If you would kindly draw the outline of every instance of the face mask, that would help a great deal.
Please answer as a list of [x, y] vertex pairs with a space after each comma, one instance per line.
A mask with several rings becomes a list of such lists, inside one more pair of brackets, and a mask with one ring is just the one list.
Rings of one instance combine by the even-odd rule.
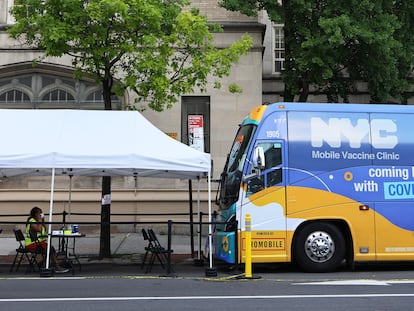
[[42, 219], [44, 218], [45, 214], [43, 213], [40, 214], [40, 215]]

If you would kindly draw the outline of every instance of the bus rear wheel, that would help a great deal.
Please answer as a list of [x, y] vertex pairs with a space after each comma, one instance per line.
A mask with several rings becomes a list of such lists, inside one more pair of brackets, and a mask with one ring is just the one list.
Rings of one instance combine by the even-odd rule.
[[296, 262], [301, 269], [307, 272], [329, 272], [337, 269], [345, 257], [345, 242], [344, 237], [340, 230], [333, 224], [320, 222], [322, 223], [312, 223], [307, 225], [298, 232], [293, 245], [293, 254]]

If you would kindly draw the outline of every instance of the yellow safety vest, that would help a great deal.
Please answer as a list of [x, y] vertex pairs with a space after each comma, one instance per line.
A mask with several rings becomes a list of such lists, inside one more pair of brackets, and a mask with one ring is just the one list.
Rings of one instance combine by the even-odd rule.
[[[33, 223], [37, 224], [39, 222], [34, 218], [30, 218], [26, 226], [26, 232], [25, 245], [28, 246], [35, 243], [35, 241], [32, 241], [30, 237], [30, 233], [29, 233], [32, 222]], [[45, 227], [43, 225], [42, 228], [41, 232], [37, 232], [38, 241], [42, 242], [47, 240], [47, 236]]]

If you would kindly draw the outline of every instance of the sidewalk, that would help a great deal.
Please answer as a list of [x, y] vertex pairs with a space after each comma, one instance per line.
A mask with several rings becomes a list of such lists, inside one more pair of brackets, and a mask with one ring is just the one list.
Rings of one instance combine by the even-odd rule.
[[[190, 236], [184, 235], [173, 235], [171, 239], [171, 247], [173, 251], [171, 258], [172, 270], [169, 276], [164, 269], [157, 262], [150, 273], [145, 273], [145, 268], [141, 270], [141, 265], [147, 244], [140, 233], [117, 233], [111, 235], [111, 250], [112, 258], [107, 258], [99, 259], [99, 235], [93, 234], [88, 234], [84, 237], [76, 239], [76, 252], [79, 257], [81, 265], [81, 270], [75, 264], [75, 276], [82, 277], [116, 276], [147, 277], [170, 276], [204, 278], [209, 270], [209, 261], [202, 262], [198, 261], [198, 238], [196, 234], [194, 237], [194, 246], [195, 254], [191, 257], [191, 241]], [[9, 277], [39, 277], [40, 272], [33, 272], [25, 275], [26, 263], [23, 263], [18, 272], [9, 272], [13, 260], [15, 255], [15, 250], [18, 245], [14, 237], [3, 233], [0, 237], [0, 278]], [[167, 247], [167, 236], [158, 234], [158, 238], [163, 246]], [[201, 247], [204, 252], [205, 239], [203, 237]], [[228, 276], [227, 271], [224, 271], [222, 276]], [[57, 240], [52, 242], [56, 248]], [[63, 276], [73, 276], [70, 273]]]
[[[140, 254], [145, 252], [144, 248], [147, 246], [147, 241], [144, 240], [141, 233], [116, 233], [111, 235], [111, 253], [113, 256], [129, 254]], [[78, 255], [95, 257], [99, 254], [100, 238], [98, 233], [87, 233], [85, 237], [80, 238], [76, 238], [76, 251]], [[171, 247], [174, 251], [174, 254], [191, 254], [191, 239], [189, 235], [180, 235], [174, 234], [171, 239]], [[15, 250], [18, 245], [14, 236], [3, 232], [0, 236], [0, 256], [15, 255]], [[163, 234], [157, 234], [158, 238], [163, 246], [167, 248], [167, 235]], [[194, 249], [197, 250], [198, 246], [197, 235], [194, 235]], [[53, 239], [52, 243], [56, 248], [57, 239]], [[202, 240], [202, 249], [204, 248], [205, 242], [205, 237]]]

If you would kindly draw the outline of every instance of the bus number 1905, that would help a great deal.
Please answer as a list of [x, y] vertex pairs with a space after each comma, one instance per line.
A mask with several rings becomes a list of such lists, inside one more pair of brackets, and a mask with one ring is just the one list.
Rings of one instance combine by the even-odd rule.
[[266, 131], [266, 134], [267, 138], [279, 138], [280, 136], [279, 131]]

